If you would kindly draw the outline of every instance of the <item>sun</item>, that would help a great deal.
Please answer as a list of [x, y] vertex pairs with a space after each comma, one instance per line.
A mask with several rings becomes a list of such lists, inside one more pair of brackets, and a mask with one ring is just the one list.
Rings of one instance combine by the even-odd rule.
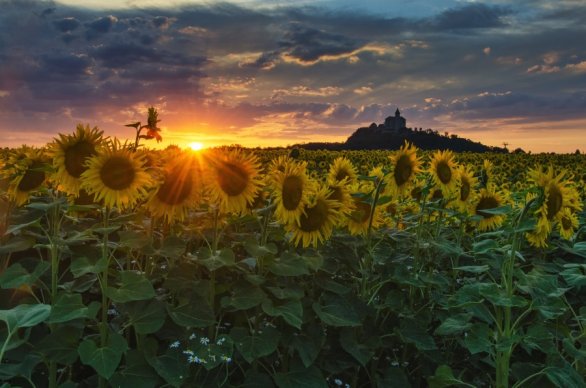
[[204, 147], [203, 143], [199, 142], [191, 142], [189, 145], [190, 148], [194, 151], [199, 151], [203, 149]]

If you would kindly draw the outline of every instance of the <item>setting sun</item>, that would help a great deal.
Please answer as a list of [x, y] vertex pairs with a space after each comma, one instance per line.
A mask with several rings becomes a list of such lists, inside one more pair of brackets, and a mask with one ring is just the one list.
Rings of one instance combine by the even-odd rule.
[[200, 142], [191, 142], [189, 145], [190, 148], [194, 151], [198, 151], [204, 148], [204, 145]]

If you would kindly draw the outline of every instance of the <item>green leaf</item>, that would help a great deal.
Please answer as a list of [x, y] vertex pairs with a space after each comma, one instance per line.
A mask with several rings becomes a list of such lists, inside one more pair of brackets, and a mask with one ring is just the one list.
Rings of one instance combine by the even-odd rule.
[[466, 266], [454, 267], [454, 270], [457, 270], [465, 272], [474, 273], [474, 274], [483, 273], [489, 271], [490, 267], [487, 265], [480, 265], [476, 266]]
[[430, 388], [441, 388], [448, 387], [454, 385], [458, 385], [460, 382], [460, 380], [456, 379], [453, 373], [451, 368], [447, 365], [441, 365], [435, 370], [435, 375], [427, 378], [428, 383]]
[[43, 274], [50, 268], [50, 264], [46, 261], [40, 261], [34, 269], [33, 273], [29, 273], [20, 263], [14, 263], [0, 275], [0, 287], [3, 289], [12, 289], [17, 288], [23, 285], [31, 285], [35, 283], [39, 277]]
[[289, 285], [291, 286], [279, 287], [266, 287], [276, 298], [281, 299], [293, 299], [297, 300], [303, 298], [304, 294], [304, 289], [297, 285]]
[[32, 221], [20, 224], [14, 225], [12, 225], [6, 229], [5, 234], [6, 235], [13, 234], [13, 233], [22, 229], [28, 228], [30, 226], [40, 226], [40, 222], [41, 218], [37, 218]]
[[242, 310], [246, 310], [254, 307], [262, 303], [267, 297], [265, 293], [258, 287], [247, 283], [239, 283], [234, 288], [230, 296], [222, 299], [222, 307], [231, 307], [234, 311]]
[[322, 348], [326, 341], [326, 337], [320, 324], [316, 323], [305, 326], [307, 327], [295, 336], [294, 335], [291, 345], [293, 349], [296, 349], [302, 362], [305, 367], [312, 365], [317, 358]]
[[456, 315], [450, 316], [444, 320], [440, 326], [435, 330], [435, 334], [440, 335], [451, 335], [455, 334], [460, 333], [469, 329], [473, 325], [469, 322], [473, 314], [462, 313]]
[[70, 270], [74, 277], [77, 278], [87, 274], [92, 274], [103, 273], [107, 266], [107, 259], [103, 258], [91, 259], [87, 257], [80, 257], [74, 260], [73, 260], [70, 266]]
[[496, 240], [490, 239], [485, 239], [487, 240], [482, 240], [473, 244], [473, 246], [472, 246], [474, 254], [478, 255], [485, 254], [489, 253], [489, 252], [494, 250], [499, 249], [499, 245]]
[[379, 383], [379, 387], [392, 388], [411, 388], [409, 381], [405, 372], [403, 368], [395, 367], [388, 367], [384, 373], [384, 377]]
[[551, 367], [546, 369], [546, 375], [549, 380], [556, 386], [561, 388], [574, 387], [582, 387], [586, 386], [584, 379], [575, 369], [568, 365], [566, 365], [562, 368], [558, 367]]
[[562, 277], [563, 277], [567, 284], [573, 287], [586, 286], [586, 264], [565, 264], [564, 266], [566, 269], [561, 272]]
[[156, 356], [157, 344], [156, 340], [148, 337], [144, 345], [145, 353], [145, 357], [148, 363], [154, 368], [158, 375], [162, 377], [166, 382], [174, 387], [182, 387], [184, 385], [189, 373], [189, 364], [186, 356], [176, 349], [168, 349], [164, 355]]
[[491, 341], [492, 336], [492, 332], [488, 325], [483, 323], [475, 323], [466, 334], [464, 337], [464, 344], [471, 354], [477, 354], [482, 352], [486, 352], [492, 354], [494, 353], [493, 349], [493, 345]]
[[151, 300], [149, 301], [142, 301], [130, 302], [124, 305], [124, 308], [129, 315], [129, 319], [128, 323], [134, 327], [135, 331], [139, 334], [148, 334], [157, 332], [163, 325], [167, 316], [164, 303], [156, 300]]
[[269, 267], [269, 271], [276, 275], [283, 276], [298, 276], [305, 275], [309, 274], [308, 266], [301, 256], [288, 252], [284, 252], [280, 257], [276, 258], [270, 263]]
[[24, 305], [19, 305], [9, 310], [0, 310], [0, 320], [6, 322], [10, 332], [23, 327], [31, 327], [43, 322], [48, 318], [51, 312], [51, 306], [46, 304], [37, 304], [33, 305], [23, 304]]
[[186, 249], [186, 242], [180, 238], [175, 236], [170, 236], [165, 239], [161, 247], [157, 253], [164, 257], [175, 258], [179, 258], [185, 253]]
[[375, 347], [369, 347], [368, 341], [357, 340], [355, 329], [345, 328], [340, 331], [340, 343], [343, 349], [354, 357], [362, 366], [366, 366], [369, 361], [371, 360], [375, 353]]
[[308, 388], [328, 388], [326, 381], [321, 372], [318, 368], [314, 366], [305, 369], [302, 365], [291, 368], [287, 373], [276, 373], [274, 376], [274, 380], [279, 388], [297, 388], [301, 387]]
[[12, 253], [17, 252], [24, 251], [30, 248], [35, 244], [35, 240], [33, 237], [23, 236], [14, 236], [0, 246], [0, 254]]
[[323, 294], [319, 303], [313, 303], [312, 308], [321, 320], [328, 325], [341, 327], [346, 326], [360, 326], [362, 323], [362, 315], [355, 304], [350, 298], [329, 294]]
[[120, 279], [120, 287], [118, 288], [108, 287], [106, 294], [110, 298], [117, 303], [124, 303], [132, 301], [142, 300], [154, 298], [156, 294], [151, 283], [145, 275], [132, 271], [119, 271]]
[[411, 319], [402, 319], [400, 325], [400, 329], [397, 330], [405, 342], [414, 344], [416, 348], [422, 351], [433, 350], [438, 349], [432, 336], [428, 334], [426, 328], [421, 326], [421, 325], [417, 320]]
[[149, 237], [145, 233], [141, 233], [137, 231], [131, 230], [126, 231], [121, 231], [118, 233], [119, 237], [119, 245], [122, 247], [126, 247], [132, 249], [139, 249], [147, 245], [150, 241]]
[[9, 364], [5, 363], [0, 365], [0, 381], [4, 381], [12, 379], [18, 377], [24, 377], [30, 381], [33, 373], [36, 367], [42, 360], [41, 356], [37, 354], [32, 354], [28, 353], [19, 363]]
[[108, 379], [111, 377], [120, 363], [123, 354], [128, 348], [126, 341], [121, 335], [110, 331], [108, 342], [105, 347], [98, 347], [93, 340], [85, 340], [79, 345], [78, 350], [81, 362], [92, 367], [102, 377]]
[[267, 298], [262, 304], [262, 308], [264, 312], [270, 316], [275, 317], [279, 316], [283, 318], [286, 322], [297, 329], [301, 329], [303, 321], [303, 306], [299, 300], [289, 300], [275, 304], [274, 304], [272, 300]]
[[63, 364], [70, 365], [74, 363], [78, 357], [78, 350], [79, 340], [82, 334], [82, 328], [63, 325], [58, 325], [51, 333], [46, 335], [39, 343], [35, 345], [35, 349], [39, 351], [50, 360]]
[[260, 258], [271, 257], [278, 253], [278, 247], [273, 243], [268, 243], [265, 245], [259, 245], [255, 239], [249, 239], [244, 243], [244, 247], [247, 253], [251, 256], [255, 258]]
[[110, 386], [115, 387], [130, 387], [151, 388], [160, 385], [160, 381], [156, 372], [146, 361], [142, 352], [135, 350], [129, 350], [125, 356], [125, 366], [114, 374], [109, 381]]
[[52, 308], [51, 314], [46, 323], [62, 323], [77, 319], [84, 318], [91, 319], [95, 317], [101, 305], [99, 302], [95, 301], [86, 306], [82, 303], [82, 294], [75, 294], [60, 293], [57, 296]]
[[274, 328], [268, 326], [263, 328], [253, 335], [250, 335], [248, 330], [242, 327], [237, 327], [233, 328], [230, 334], [238, 351], [248, 363], [252, 363], [255, 360], [273, 353], [277, 348], [280, 338], [280, 332]]
[[214, 324], [215, 320], [214, 312], [205, 300], [191, 300], [174, 307], [167, 304], [167, 311], [172, 320], [177, 324], [184, 327], [191, 327], [204, 328]]
[[210, 271], [214, 271], [223, 267], [229, 267], [235, 265], [235, 257], [234, 253], [231, 249], [227, 248], [221, 249], [212, 254], [210, 250], [206, 248], [201, 250], [198, 254], [197, 263], [206, 267]]

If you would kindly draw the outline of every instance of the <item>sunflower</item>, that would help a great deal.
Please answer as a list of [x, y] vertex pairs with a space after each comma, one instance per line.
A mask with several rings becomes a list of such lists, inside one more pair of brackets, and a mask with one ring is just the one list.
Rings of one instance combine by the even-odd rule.
[[436, 151], [433, 155], [428, 172], [430, 173], [435, 186], [441, 189], [444, 197], [449, 197], [456, 191], [457, 185], [457, 166], [454, 159], [454, 154], [449, 149], [444, 151]]
[[352, 184], [356, 182], [357, 178], [357, 173], [356, 169], [350, 160], [344, 157], [337, 157], [334, 161], [330, 167], [328, 175], [327, 180], [332, 183], [339, 183], [345, 180], [348, 184]]
[[283, 172], [277, 170], [272, 176], [274, 190], [273, 193], [275, 201], [275, 216], [281, 223], [298, 222], [305, 206], [308, 203], [310, 194], [314, 191], [314, 184], [308, 177], [306, 173], [306, 163], [297, 163], [290, 159], [283, 167]]
[[250, 154], [246, 154], [240, 149], [229, 150], [213, 151], [203, 156], [208, 160], [208, 167], [206, 171], [207, 178], [206, 179], [210, 196], [212, 202], [218, 204], [221, 212], [229, 212], [240, 213], [246, 211], [249, 203], [253, 202], [261, 185], [260, 168], [260, 164], [256, 156]]
[[455, 200], [450, 202], [450, 206], [455, 208], [464, 213], [470, 213], [472, 210], [472, 205], [476, 196], [475, 188], [478, 184], [477, 179], [474, 175], [472, 169], [466, 166], [461, 166], [458, 170], [458, 181]]
[[[353, 190], [357, 195], [353, 197], [353, 210], [348, 217], [346, 224], [351, 235], [365, 235], [368, 231], [372, 209], [372, 204], [373, 200], [372, 195], [372, 189], [365, 185], [359, 187], [355, 185]], [[380, 206], [375, 206], [372, 222], [372, 228], [375, 229], [379, 228], [384, 222], [382, 211]]]
[[328, 199], [329, 192], [327, 187], [322, 187], [311, 197], [309, 203], [304, 206], [303, 213], [299, 219], [299, 223], [293, 222], [285, 225], [285, 229], [292, 234], [292, 242], [296, 245], [302, 244], [303, 248], [312, 245], [315, 247], [330, 237], [334, 227], [338, 223], [339, 212], [334, 200]]
[[53, 165], [56, 170], [53, 178], [57, 183], [59, 189], [69, 194], [78, 195], [81, 183], [80, 179], [81, 175], [87, 168], [86, 164], [87, 159], [98, 154], [102, 141], [103, 131], [99, 131], [97, 127], [90, 129], [89, 125], [78, 124], [75, 133], [68, 135], [59, 134], [59, 139], [55, 139], [50, 146], [50, 153], [53, 159]]
[[18, 206], [25, 204], [29, 200], [30, 194], [41, 189], [47, 178], [47, 171], [49, 167], [49, 161], [44, 155], [42, 150], [35, 149], [25, 146], [16, 151], [9, 159], [6, 165], [4, 173], [6, 178], [9, 182], [7, 192], [9, 198]]
[[420, 161], [417, 155], [417, 148], [406, 141], [405, 143], [390, 159], [392, 167], [392, 173], [390, 179], [390, 190], [398, 197], [403, 195], [409, 191], [414, 183], [417, 173], [420, 172]]
[[506, 202], [505, 195], [497, 191], [493, 187], [481, 189], [478, 195], [473, 208], [475, 214], [483, 218], [479, 221], [476, 228], [480, 231], [485, 231], [492, 230], [500, 226], [505, 221], [505, 215], [501, 214], [494, 214], [483, 211], [494, 209], [503, 206]]
[[539, 248], [544, 248], [548, 246], [547, 242], [549, 234], [551, 233], [551, 229], [552, 225], [545, 217], [539, 217], [538, 221], [535, 227], [532, 231], [526, 233], [525, 236], [528, 242], [533, 246]]
[[115, 139], [103, 152], [88, 159], [86, 163], [87, 169], [80, 176], [81, 183], [80, 188], [86, 190], [88, 194], [93, 194], [97, 202], [103, 201], [105, 206], [123, 208], [132, 206], [146, 194], [148, 187], [152, 185], [152, 177], [143, 169], [144, 159], [139, 155], [132, 152]]
[[197, 205], [201, 197], [202, 181], [202, 176], [199, 164], [196, 159], [186, 156], [181, 155], [169, 164], [164, 170], [162, 178], [159, 185], [153, 192], [146, 206], [150, 210], [152, 215], [156, 217], [164, 217], [166, 221], [170, 223], [176, 219], [182, 221], [189, 208]]
[[566, 207], [557, 215], [557, 224], [559, 233], [561, 237], [567, 240], [571, 239], [579, 225], [579, 221], [577, 216], [571, 209]]

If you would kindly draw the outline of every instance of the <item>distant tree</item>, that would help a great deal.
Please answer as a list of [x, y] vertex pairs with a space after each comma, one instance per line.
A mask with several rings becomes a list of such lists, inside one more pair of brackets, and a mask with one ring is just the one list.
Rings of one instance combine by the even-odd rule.
[[574, 153], [576, 155], [580, 155], [581, 153], [579, 149], [576, 149]]

